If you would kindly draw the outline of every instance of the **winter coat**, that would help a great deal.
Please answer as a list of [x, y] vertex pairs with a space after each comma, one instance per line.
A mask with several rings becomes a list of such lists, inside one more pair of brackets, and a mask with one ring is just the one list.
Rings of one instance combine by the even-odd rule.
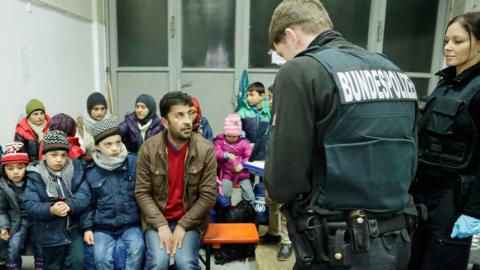
[[127, 148], [128, 152], [137, 153], [143, 141], [145, 141], [149, 138], [157, 134], [165, 129], [162, 124], [158, 116], [156, 115], [152, 118], [151, 123], [149, 127], [145, 133], [145, 137], [142, 141], [141, 135], [135, 115], [135, 111], [125, 116], [125, 120], [119, 124], [120, 134], [124, 143]]
[[207, 119], [208, 118], [206, 118], [202, 116], [200, 122], [200, 126], [199, 131], [202, 131], [200, 132], [199, 132], [203, 137], [211, 142], [213, 142], [214, 137], [213, 136], [213, 132], [211, 127]]
[[[216, 171], [217, 167], [213, 145], [208, 141], [198, 134], [192, 133], [187, 152], [185, 162], [184, 192], [183, 201], [185, 212], [184, 216], [178, 221], [178, 225], [187, 230], [194, 229], [199, 229], [202, 233], [208, 225], [208, 216], [211, 209], [215, 205], [216, 189]], [[168, 199], [168, 176], [166, 145], [166, 140], [167, 132], [163, 131], [151, 138], [143, 144], [138, 154], [136, 188], [135, 192], [138, 204], [142, 212], [142, 224], [147, 228], [157, 229], [162, 226], [167, 225], [167, 221], [163, 215], [163, 211]]]
[[140, 225], [140, 212], [135, 197], [136, 159], [136, 155], [130, 153], [122, 166], [112, 171], [105, 170], [99, 167], [94, 163], [88, 164], [85, 174], [85, 179], [88, 184], [90, 195], [92, 198], [92, 203], [82, 216], [85, 228], [93, 228], [94, 231], [102, 231], [114, 234], [119, 234], [129, 227]]
[[[32, 128], [28, 122], [27, 118], [25, 117], [17, 124], [15, 134], [14, 140], [22, 142], [24, 144], [25, 152], [27, 152], [29, 156], [30, 161], [39, 160], [39, 151], [40, 143], [37, 136]], [[46, 114], [45, 117], [46, 124], [42, 134], [44, 134], [48, 131], [48, 127], [51, 119], [50, 116]]]
[[74, 175], [72, 181], [72, 189], [73, 197], [67, 191], [65, 201], [69, 206], [71, 212], [65, 217], [61, 217], [55, 216], [50, 213], [50, 208], [55, 201], [47, 195], [46, 186], [39, 172], [38, 164], [32, 164], [27, 167], [27, 185], [24, 197], [24, 206], [28, 213], [31, 217], [33, 222], [33, 234], [35, 238], [42, 246], [49, 247], [64, 245], [69, 245], [71, 242], [69, 230], [82, 227], [79, 219], [80, 215], [87, 207], [90, 203], [91, 199], [89, 195], [87, 182], [83, 180], [85, 165], [83, 161], [77, 160], [72, 160], [74, 167]]
[[12, 235], [17, 231], [21, 221], [21, 211], [19, 202], [17, 201], [17, 197], [14, 190], [8, 185], [8, 180], [1, 178], [0, 181], [0, 228], [3, 229], [5, 228], [9, 230], [9, 234]]
[[[240, 180], [249, 179], [249, 172], [244, 169], [237, 173], [234, 171], [234, 167], [239, 164], [241, 164], [249, 160], [252, 150], [252, 148], [248, 139], [242, 137], [236, 142], [231, 144], [227, 142], [223, 133], [221, 133], [215, 138], [214, 142], [216, 154], [218, 165], [218, 175], [220, 179], [227, 179], [232, 180], [235, 184]], [[238, 157], [235, 161], [225, 160], [224, 155], [227, 152], [233, 154]]]

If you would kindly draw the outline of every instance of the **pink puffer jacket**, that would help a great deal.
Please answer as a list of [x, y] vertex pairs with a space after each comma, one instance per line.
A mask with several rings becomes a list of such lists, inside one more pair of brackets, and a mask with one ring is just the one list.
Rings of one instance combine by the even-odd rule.
[[[218, 166], [218, 176], [220, 180], [225, 179], [232, 180], [235, 184], [240, 180], [249, 179], [249, 175], [248, 170], [244, 169], [238, 173], [235, 173], [234, 168], [237, 164], [241, 164], [249, 159], [252, 149], [252, 148], [247, 138], [241, 138], [236, 142], [231, 144], [227, 142], [223, 133], [220, 133], [214, 140], [216, 155]], [[224, 157], [225, 152], [233, 154], [238, 157], [235, 161], [225, 160]]]

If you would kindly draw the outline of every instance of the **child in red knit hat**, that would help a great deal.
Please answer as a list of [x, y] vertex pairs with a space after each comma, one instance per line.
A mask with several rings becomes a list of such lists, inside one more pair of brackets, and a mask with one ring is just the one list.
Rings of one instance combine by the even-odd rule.
[[[22, 251], [27, 242], [31, 240], [32, 236], [31, 231], [32, 227], [31, 218], [27, 213], [23, 205], [23, 200], [26, 184], [26, 167], [29, 162], [29, 157], [26, 152], [22, 152], [24, 144], [18, 141], [8, 144], [5, 149], [5, 152], [1, 160], [2, 168], [2, 178], [0, 181], [0, 239], [5, 241], [7, 250], [6, 259], [6, 269], [21, 269], [22, 260], [21, 259]], [[35, 269], [43, 269], [43, 261], [41, 247], [38, 245], [34, 245], [35, 257]]]

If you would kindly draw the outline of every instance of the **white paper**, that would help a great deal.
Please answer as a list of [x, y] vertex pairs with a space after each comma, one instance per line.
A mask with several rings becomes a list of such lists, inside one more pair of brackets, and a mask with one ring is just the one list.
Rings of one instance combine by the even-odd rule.
[[282, 65], [287, 62], [286, 61], [283, 57], [282, 57], [275, 51], [270, 49], [269, 54], [271, 54], [271, 63], [274, 64], [278, 65]]

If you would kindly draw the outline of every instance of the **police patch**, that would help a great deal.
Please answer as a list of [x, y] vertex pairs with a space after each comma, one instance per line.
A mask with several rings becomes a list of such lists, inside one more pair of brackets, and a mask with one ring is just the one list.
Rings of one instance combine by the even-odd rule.
[[340, 94], [341, 103], [346, 104], [379, 101], [397, 101], [401, 100], [408, 101], [417, 101], [417, 95], [414, 84], [408, 76], [402, 72], [394, 70], [374, 69], [366, 69], [364, 70], [336, 71], [332, 73], [336, 84]]

